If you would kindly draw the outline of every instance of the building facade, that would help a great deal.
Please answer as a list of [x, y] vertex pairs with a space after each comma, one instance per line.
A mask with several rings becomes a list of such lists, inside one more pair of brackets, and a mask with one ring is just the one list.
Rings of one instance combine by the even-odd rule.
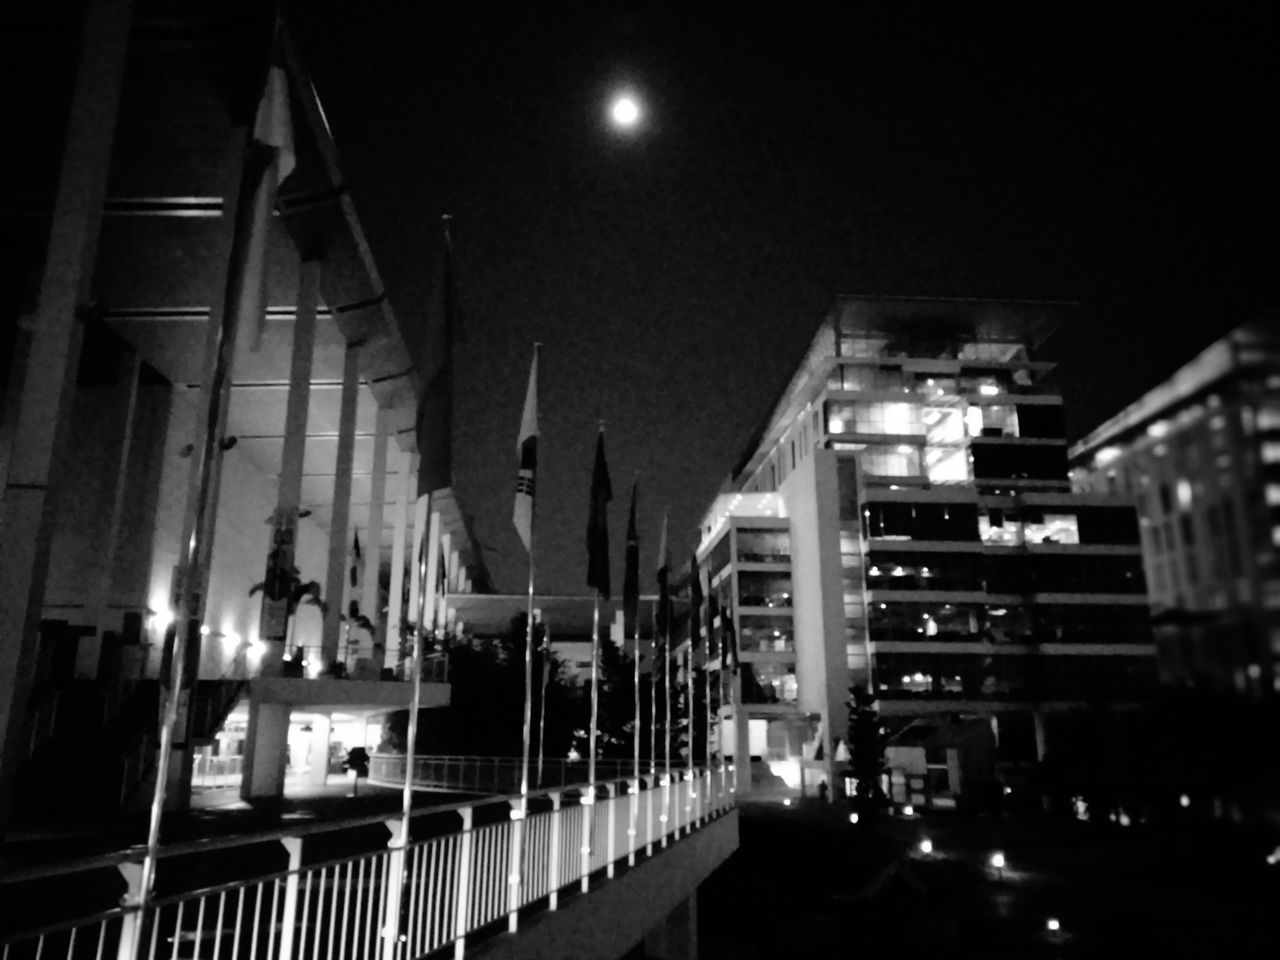
[[839, 300], [773, 411], [703, 521], [698, 556], [723, 609], [732, 609], [740, 645], [740, 693], [721, 713], [732, 722], [738, 764], [757, 756], [755, 783], [767, 778], [761, 766], [796, 790], [835, 781], [843, 758], [850, 686], [871, 686], [890, 738], [890, 765], [921, 769], [903, 793], [946, 801], [992, 787], [968, 764], [912, 744], [986, 742], [1003, 757], [1033, 761], [1048, 750], [1055, 719], [1087, 705], [1137, 703], [1153, 685], [1154, 669], [1137, 520], [1131, 500], [1123, 494], [1071, 491], [1060, 396], [1051, 364], [1037, 360], [1033, 351], [1070, 310], [1061, 304], [865, 298]]
[[[156, 719], [176, 637], [188, 637], [182, 717], [171, 768], [182, 780], [170, 796], [189, 795], [201, 758], [226, 757], [224, 720], [239, 717], [244, 796], [279, 797], [287, 771], [298, 767], [298, 724], [315, 731], [312, 770], [323, 777], [330, 718], [368, 717], [410, 702], [401, 653], [402, 595], [416, 611], [419, 581], [404, 569], [423, 553], [452, 593], [487, 588], [487, 575], [453, 491], [435, 497], [436, 550], [418, 551], [428, 520], [413, 511], [416, 472], [415, 413], [428, 359], [411, 354], [381, 282], [306, 64], [273, 4], [252, 0], [179, 13], [151, 4], [93, 0], [0, 14], [0, 72], [12, 88], [39, 87], [11, 119], [23, 146], [0, 155], [0, 170], [12, 188], [0, 204], [0, 358], [0, 830], [16, 796], [30, 814], [145, 804], [157, 764]], [[254, 118], [270, 93], [290, 142], [261, 172]], [[424, 703], [448, 702], [447, 684], [428, 683]], [[269, 571], [285, 586], [263, 612]], [[295, 584], [327, 604], [296, 603]]]
[[1280, 316], [1272, 315], [1241, 326], [1200, 353], [1166, 380], [1090, 433], [1070, 450], [1076, 488], [1085, 491], [1118, 491], [1135, 497], [1141, 515], [1143, 553], [1156, 623], [1156, 639], [1161, 680], [1173, 686], [1206, 688], [1260, 697], [1280, 694], [1280, 333]]

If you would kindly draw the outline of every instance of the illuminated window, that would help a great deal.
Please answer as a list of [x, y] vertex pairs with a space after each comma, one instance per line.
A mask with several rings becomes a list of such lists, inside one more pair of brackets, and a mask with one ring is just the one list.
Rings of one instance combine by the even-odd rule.
[[1271, 430], [1280, 429], [1280, 402], [1274, 401], [1268, 401], [1258, 408], [1256, 415], [1255, 423], [1257, 430]]
[[1080, 542], [1076, 515], [1071, 514], [1045, 514], [1042, 521], [1034, 522], [1028, 518], [1024, 526], [1024, 535], [1027, 543], [1077, 544]]
[[1280, 442], [1267, 441], [1261, 445], [1261, 459], [1264, 464], [1269, 464], [1280, 463]]
[[1268, 506], [1280, 506], [1280, 483], [1268, 483], [1265, 487], [1265, 500]]

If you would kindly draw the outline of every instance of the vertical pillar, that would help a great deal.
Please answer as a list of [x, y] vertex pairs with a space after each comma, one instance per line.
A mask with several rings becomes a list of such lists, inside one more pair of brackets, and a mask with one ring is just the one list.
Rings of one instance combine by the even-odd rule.
[[286, 704], [260, 702], [251, 695], [242, 766], [241, 798], [247, 801], [257, 799], [278, 799], [283, 797], [287, 755], [290, 709]]
[[408, 452], [397, 452], [397, 499], [393, 511], [394, 525], [390, 574], [384, 669], [395, 669], [398, 664], [403, 632], [402, 610], [403, 606], [405, 555], [409, 500], [410, 478], [412, 455]]
[[447, 595], [453, 591], [453, 582], [450, 577], [452, 566], [451, 558], [452, 552], [452, 534], [445, 532], [440, 535], [439, 549], [443, 567], [442, 575], [443, 593]]
[[118, 448], [115, 476], [110, 489], [110, 500], [106, 509], [106, 529], [101, 541], [96, 546], [100, 551], [95, 558], [93, 575], [86, 600], [87, 623], [97, 629], [96, 637], [83, 637], [77, 652], [75, 671], [77, 677], [96, 678], [103, 632], [112, 626], [109, 611], [118, 543], [127, 486], [129, 459], [132, 442], [141, 360], [136, 352], [128, 352], [122, 359], [117, 384], [105, 402], [113, 408], [121, 432], [114, 438]]
[[6, 818], [23, 749], [28, 695], [34, 680], [52, 527], [47, 508], [52, 467], [64, 442], [79, 360], [82, 335], [77, 314], [88, 303], [131, 21], [131, 3], [126, 0], [94, 0], [88, 6], [50, 232], [18, 408], [8, 455], [8, 469], [0, 509], [0, 661], [0, 827]]
[[340, 650], [341, 617], [344, 613], [341, 602], [347, 575], [347, 561], [350, 537], [348, 527], [349, 521], [359, 380], [358, 367], [360, 345], [349, 343], [345, 346], [339, 418], [339, 425], [325, 595], [328, 606], [322, 634], [322, 657], [327, 669], [332, 663], [345, 660]]
[[[300, 262], [295, 320], [292, 335], [290, 375], [277, 497], [277, 509], [273, 521], [273, 532], [267, 564], [266, 583], [287, 578], [295, 565], [296, 533], [300, 507], [310, 389], [313, 361], [317, 305], [321, 267], [319, 261], [313, 259]], [[287, 631], [287, 595], [268, 596], [264, 591], [259, 634], [266, 647], [259, 671], [264, 675], [280, 674]]]
[[549, 795], [552, 802], [548, 864], [548, 883], [549, 897], [548, 910], [555, 911], [558, 907], [558, 897], [560, 873], [561, 821], [562, 821], [561, 794], [557, 791]]
[[733, 776], [733, 790], [735, 797], [741, 797], [751, 793], [751, 765], [749, 727], [749, 718], [742, 702], [742, 681], [740, 671], [734, 670], [731, 679], [731, 691], [735, 742]]
[[309, 764], [308, 783], [315, 788], [322, 788], [327, 783], [329, 750], [332, 733], [332, 721], [329, 716], [317, 714], [312, 723], [311, 737], [308, 746]]
[[471, 868], [473, 841], [472, 826], [472, 808], [466, 807], [458, 811], [462, 818], [462, 829], [459, 840], [457, 883], [455, 894], [456, 909], [454, 926], [455, 938], [455, 960], [463, 960], [466, 950], [466, 936], [471, 905]]
[[288, 872], [285, 883], [281, 922], [280, 958], [292, 958], [295, 932], [299, 881], [299, 871], [301, 867], [302, 837], [287, 837], [280, 840], [288, 855]]
[[387, 446], [390, 429], [390, 411], [379, 405], [376, 411], [372, 469], [370, 482], [371, 494], [365, 552], [365, 568], [363, 572], [363, 595], [360, 599], [361, 611], [380, 630], [385, 627], [385, 619], [380, 614], [379, 591], [379, 576], [381, 564], [387, 467]]
[[615, 873], [614, 862], [617, 856], [616, 847], [616, 784], [611, 782], [605, 785], [607, 801], [607, 833], [606, 874], [607, 878], [612, 879]]
[[[426, 533], [427, 518], [425, 498], [420, 497], [413, 499], [412, 512], [412, 548], [408, 566], [410, 575], [408, 619], [411, 630], [421, 627], [418, 621], [420, 607], [420, 592], [423, 573], [423, 543]], [[420, 468], [419, 457], [415, 455], [412, 473], [415, 479]], [[411, 499], [415, 496], [411, 490], [408, 495]]]

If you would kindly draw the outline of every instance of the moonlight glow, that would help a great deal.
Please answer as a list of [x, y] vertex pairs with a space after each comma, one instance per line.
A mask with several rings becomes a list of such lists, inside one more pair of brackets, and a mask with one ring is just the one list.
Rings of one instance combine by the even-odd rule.
[[615, 97], [610, 108], [610, 116], [615, 126], [625, 129], [633, 128], [637, 125], [641, 117], [641, 109], [637, 100], [632, 95], [622, 94]]

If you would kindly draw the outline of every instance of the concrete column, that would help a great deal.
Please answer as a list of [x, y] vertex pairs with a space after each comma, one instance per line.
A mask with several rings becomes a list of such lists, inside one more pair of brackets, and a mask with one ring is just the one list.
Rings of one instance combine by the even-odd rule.
[[[273, 533], [267, 565], [266, 583], [271, 583], [273, 568], [281, 569], [286, 576], [295, 564], [296, 530], [300, 506], [311, 378], [312, 374], [317, 307], [321, 269], [319, 260], [303, 260], [299, 266], [297, 302], [292, 338], [290, 377], [278, 489], [276, 514], [273, 520]], [[260, 637], [267, 645], [261, 663], [261, 674], [279, 676], [287, 631], [287, 597], [268, 597], [263, 595]]]
[[448, 533], [441, 533], [439, 547], [443, 569], [442, 574], [443, 592], [446, 596], [453, 591], [453, 583], [450, 578], [451, 568], [452, 542], [452, 535]]
[[290, 715], [290, 709], [287, 705], [261, 702], [251, 697], [250, 703], [243, 764], [243, 774], [240, 795], [244, 801], [283, 798]]
[[460, 592], [461, 580], [460, 574], [461, 566], [461, 557], [459, 551], [455, 549], [449, 552], [448, 581], [448, 587], [449, 591], [455, 593]]
[[[408, 564], [410, 580], [409, 589], [408, 622], [412, 629], [419, 627], [421, 582], [424, 568], [423, 541], [426, 534], [427, 520], [426, 502], [424, 498], [418, 496], [412, 503], [412, 548]], [[415, 454], [412, 483], [416, 485], [417, 474], [420, 467], [419, 456]], [[409, 495], [412, 499], [416, 495], [411, 491]]]
[[349, 522], [359, 379], [358, 374], [359, 345], [347, 344], [344, 354], [344, 360], [333, 500], [329, 538], [329, 551], [325, 595], [328, 606], [322, 633], [322, 658], [326, 667], [343, 658], [340, 653], [342, 602], [347, 574], [350, 539]]
[[52, 527], [47, 511], [51, 469], [63, 447], [79, 361], [82, 333], [77, 314], [88, 304], [133, 9], [129, 0], [92, 0], [88, 6], [50, 232], [17, 413], [8, 450], [8, 467], [0, 510], [0, 669], [0, 828], [6, 819], [18, 768], [23, 759], [27, 699], [34, 680]]
[[1047, 740], [1045, 724], [1045, 714], [1041, 711], [1034, 711], [1032, 715], [1034, 727], [1034, 731], [1036, 758], [1037, 762], [1043, 761], [1047, 751]]
[[128, 476], [129, 456], [131, 450], [141, 361], [136, 352], [129, 352], [122, 359], [117, 384], [105, 402], [115, 409], [115, 422], [119, 427], [119, 434], [112, 438], [118, 450], [115, 478], [110, 490], [110, 500], [106, 507], [106, 530], [97, 546], [99, 552], [94, 559], [95, 569], [86, 600], [87, 622], [98, 630], [96, 637], [83, 637], [77, 651], [75, 671], [77, 677], [92, 678], [97, 676], [102, 634], [107, 629], [120, 629], [120, 617], [118, 611], [113, 617], [109, 609], [112, 592], [113, 577]]
[[751, 792], [751, 766], [749, 728], [749, 720], [742, 702], [742, 681], [740, 672], [735, 670], [731, 677], [731, 693], [733, 708], [734, 740], [734, 796], [739, 797], [747, 795]]
[[327, 781], [329, 750], [332, 732], [332, 721], [329, 716], [317, 715], [312, 722], [312, 730], [308, 748], [309, 771], [307, 781], [310, 786], [318, 788], [325, 786]]
[[401, 610], [404, 594], [404, 570], [409, 501], [411, 454], [407, 452], [399, 452], [397, 458], [397, 500], [393, 511], [394, 527], [391, 560], [384, 668], [394, 669], [398, 664], [403, 626]]
[[390, 411], [380, 406], [376, 410], [372, 471], [370, 482], [371, 494], [363, 576], [363, 595], [360, 599], [361, 612], [380, 628], [385, 624], [380, 612], [379, 595], [379, 576], [382, 552], [387, 465], [387, 447], [390, 430]]
[[697, 929], [697, 906], [695, 893], [681, 903], [670, 912], [665, 920], [644, 936], [645, 957], [649, 960], [697, 960], [698, 954]]

